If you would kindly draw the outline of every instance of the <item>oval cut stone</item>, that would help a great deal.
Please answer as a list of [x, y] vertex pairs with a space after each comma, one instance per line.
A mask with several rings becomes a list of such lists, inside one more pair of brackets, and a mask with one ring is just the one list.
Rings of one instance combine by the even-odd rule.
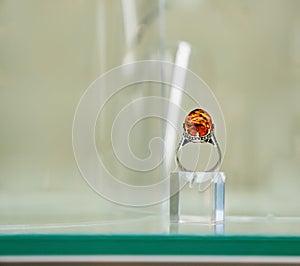
[[188, 114], [185, 119], [185, 129], [189, 134], [193, 136], [197, 136], [201, 137], [205, 136], [211, 131], [212, 127], [213, 126], [211, 117], [207, 112], [202, 109], [195, 109]]

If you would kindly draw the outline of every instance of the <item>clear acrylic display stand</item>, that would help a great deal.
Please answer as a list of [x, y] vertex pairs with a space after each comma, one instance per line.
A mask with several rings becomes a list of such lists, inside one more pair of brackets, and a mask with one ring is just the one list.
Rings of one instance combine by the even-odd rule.
[[198, 223], [208, 225], [223, 225], [219, 227], [215, 227], [216, 232], [219, 230], [223, 231], [224, 215], [225, 191], [225, 174], [222, 172], [173, 172], [170, 177], [170, 207], [169, 211], [170, 217], [170, 223]]

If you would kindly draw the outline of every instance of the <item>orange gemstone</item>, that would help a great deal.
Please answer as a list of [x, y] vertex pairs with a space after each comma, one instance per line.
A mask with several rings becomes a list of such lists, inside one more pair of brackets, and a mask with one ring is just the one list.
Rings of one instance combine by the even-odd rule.
[[195, 109], [188, 114], [185, 119], [185, 129], [189, 134], [193, 136], [197, 136], [201, 137], [205, 136], [211, 131], [213, 124], [212, 125], [212, 120], [209, 114], [205, 111], [201, 109]]

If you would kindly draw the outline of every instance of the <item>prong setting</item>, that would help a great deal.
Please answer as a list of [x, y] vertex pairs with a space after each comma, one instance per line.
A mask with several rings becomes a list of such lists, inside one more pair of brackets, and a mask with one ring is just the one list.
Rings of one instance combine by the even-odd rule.
[[184, 130], [183, 135], [183, 136], [188, 142], [197, 143], [206, 143], [210, 141], [212, 133], [212, 131], [209, 131], [207, 135], [203, 136], [193, 136], [189, 134], [186, 130]]

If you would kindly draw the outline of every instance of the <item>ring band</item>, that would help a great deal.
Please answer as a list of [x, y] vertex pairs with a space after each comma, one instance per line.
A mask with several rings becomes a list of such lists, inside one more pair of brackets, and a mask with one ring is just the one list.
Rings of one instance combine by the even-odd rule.
[[176, 152], [176, 161], [180, 171], [189, 172], [195, 172], [184, 167], [180, 161], [179, 156], [179, 152], [183, 146], [189, 143], [208, 143], [213, 145], [217, 149], [218, 155], [218, 159], [215, 165], [204, 172], [212, 172], [217, 171], [220, 165], [222, 157], [221, 150], [214, 133], [214, 125], [210, 116], [207, 112], [202, 109], [195, 109], [188, 114], [185, 119], [183, 126], [184, 131], [181, 139], [177, 147]]

